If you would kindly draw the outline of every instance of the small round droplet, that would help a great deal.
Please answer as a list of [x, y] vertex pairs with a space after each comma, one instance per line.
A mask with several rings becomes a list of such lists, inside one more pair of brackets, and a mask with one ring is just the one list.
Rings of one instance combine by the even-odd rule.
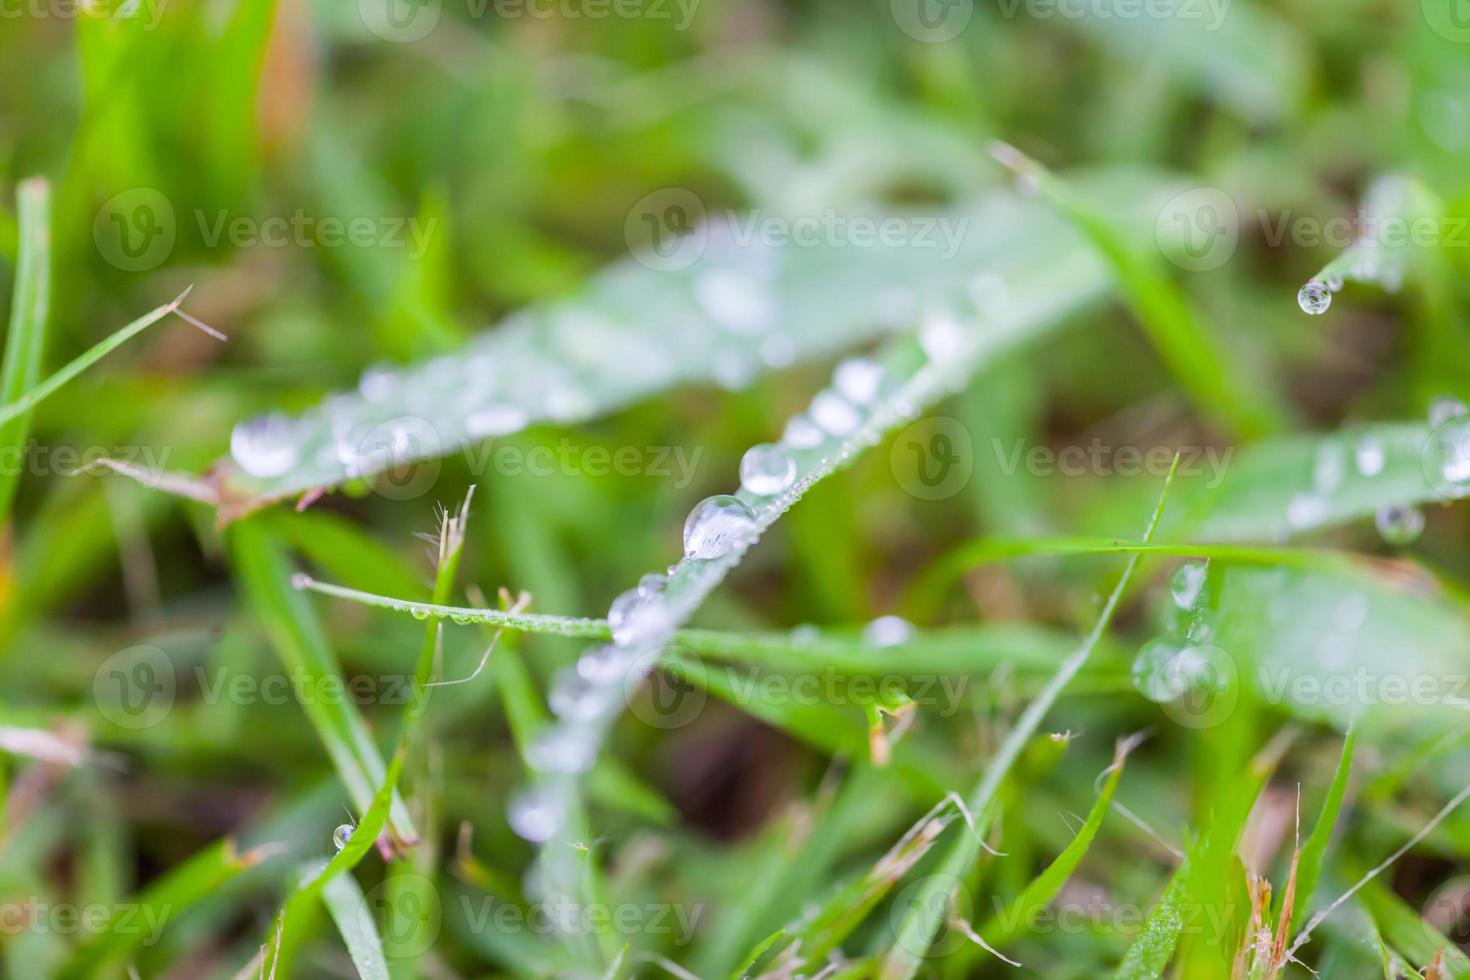
[[1385, 454], [1382, 442], [1376, 436], [1366, 435], [1360, 439], [1354, 450], [1355, 464], [1359, 474], [1368, 477], [1375, 476], [1383, 470], [1385, 463]]
[[564, 814], [554, 795], [542, 787], [531, 787], [516, 794], [510, 802], [507, 813], [508, 822], [512, 830], [523, 839], [537, 843], [545, 842], [555, 835], [560, 828]]
[[658, 639], [672, 627], [672, 621], [663, 602], [659, 599], [657, 591], [647, 592], [640, 586], [624, 592], [614, 599], [609, 609], [607, 617], [614, 642], [619, 645], [642, 644]]
[[860, 426], [861, 419], [856, 409], [836, 391], [824, 390], [814, 397], [810, 410], [812, 418], [819, 427], [828, 434], [840, 437], [850, 435]]
[[1428, 413], [1428, 422], [1431, 429], [1441, 426], [1454, 419], [1467, 416], [1467, 406], [1458, 399], [1446, 395], [1435, 399], [1431, 404]]
[[683, 538], [686, 557], [698, 559], [717, 559], [743, 548], [755, 538], [756, 530], [754, 514], [747, 505], [734, 496], [718, 495], [704, 499], [690, 512], [685, 524]]
[[430, 612], [427, 608], [419, 606], [413, 606], [410, 610], [412, 616], [417, 620], [424, 621], [429, 618]]
[[231, 455], [235, 462], [250, 476], [267, 479], [279, 476], [291, 468], [298, 456], [292, 420], [284, 415], [272, 413], [243, 421], [235, 426], [231, 434]]
[[1375, 525], [1380, 535], [1386, 543], [1397, 546], [1409, 545], [1422, 534], [1425, 526], [1425, 518], [1421, 511], [1411, 506], [1401, 505], [1389, 505], [1378, 509], [1375, 515]]
[[753, 446], [743, 455], [740, 465], [740, 479], [742, 488], [757, 496], [771, 496], [782, 492], [793, 484], [796, 474], [796, 465], [789, 455], [778, 445], [766, 443]]
[[1329, 290], [1334, 293], [1338, 292], [1342, 289], [1344, 282], [1343, 278], [1341, 274], [1332, 274], [1327, 277], [1326, 284]]
[[805, 415], [797, 415], [789, 419], [783, 433], [782, 439], [785, 443], [794, 448], [801, 449], [813, 448], [821, 443], [824, 437], [822, 430]]
[[841, 395], [853, 404], [860, 405], [868, 404], [877, 396], [884, 374], [883, 369], [875, 362], [866, 358], [853, 358], [844, 361], [837, 365], [833, 375], [834, 386]]
[[333, 831], [332, 836], [332, 841], [336, 850], [340, 851], [345, 847], [355, 831], [355, 827], [350, 824], [338, 825]]
[[1318, 494], [1327, 494], [1338, 488], [1344, 477], [1346, 468], [1342, 447], [1332, 441], [1322, 442], [1318, 448], [1314, 464], [1313, 479], [1314, 488]]
[[761, 361], [771, 368], [782, 368], [791, 365], [796, 357], [796, 346], [792, 339], [784, 333], [774, 332], [762, 338], [758, 350]]
[[869, 622], [862, 631], [861, 639], [865, 646], [881, 648], [900, 645], [911, 639], [915, 631], [914, 626], [903, 618], [895, 615], [883, 615]]
[[601, 685], [593, 683], [576, 668], [567, 667], [559, 670], [553, 679], [548, 701], [553, 712], [559, 717], [576, 722], [585, 722], [597, 718], [610, 704], [608, 694]]
[[771, 328], [775, 321], [775, 305], [764, 283], [752, 276], [738, 270], [712, 269], [700, 274], [694, 284], [695, 298], [705, 315], [718, 326], [733, 333], [748, 334], [761, 333]]
[[390, 397], [397, 386], [399, 378], [397, 372], [389, 365], [373, 365], [363, 371], [359, 379], [358, 387], [360, 392], [368, 401], [375, 402], [383, 401]]
[[1170, 593], [1176, 607], [1182, 610], [1192, 609], [1200, 594], [1205, 581], [1207, 568], [1203, 563], [1190, 562], [1179, 566], [1170, 579]]
[[1304, 312], [1313, 315], [1319, 315], [1325, 312], [1331, 304], [1332, 294], [1327, 285], [1319, 280], [1312, 279], [1300, 288], [1297, 299], [1300, 307]]
[[592, 730], [575, 724], [557, 723], [543, 729], [531, 739], [525, 750], [526, 761], [534, 769], [541, 772], [571, 774], [586, 772], [592, 765], [597, 755], [597, 739]]
[[1288, 525], [1293, 530], [1304, 530], [1320, 524], [1326, 517], [1328, 510], [1326, 499], [1314, 494], [1297, 494], [1288, 505], [1286, 515]]
[[939, 363], [947, 363], [959, 354], [964, 346], [966, 338], [965, 328], [953, 314], [943, 311], [926, 316], [919, 329], [919, 343], [930, 360]]
[[637, 591], [642, 595], [649, 597], [660, 595], [666, 590], [668, 583], [668, 576], [658, 572], [650, 572], [641, 577], [637, 585]]

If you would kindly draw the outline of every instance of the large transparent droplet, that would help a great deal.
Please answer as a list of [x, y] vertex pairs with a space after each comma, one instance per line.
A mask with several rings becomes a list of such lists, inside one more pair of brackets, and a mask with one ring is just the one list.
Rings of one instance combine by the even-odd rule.
[[1380, 535], [1386, 543], [1398, 546], [1410, 544], [1422, 534], [1425, 526], [1425, 518], [1422, 512], [1411, 506], [1394, 504], [1379, 508], [1375, 514], [1375, 525]]
[[1165, 639], [1154, 639], [1143, 646], [1137, 654], [1131, 668], [1131, 679], [1134, 686], [1143, 696], [1154, 702], [1161, 703], [1171, 701], [1183, 694], [1187, 687], [1187, 678], [1177, 662], [1182, 652], [1178, 645]]
[[537, 843], [548, 841], [560, 830], [564, 812], [555, 794], [544, 787], [530, 787], [520, 791], [512, 798], [507, 811], [508, 822], [512, 830], [523, 839]]
[[1319, 315], [1325, 312], [1331, 305], [1332, 293], [1326, 284], [1317, 279], [1312, 279], [1302, 286], [1298, 293], [1298, 302], [1301, 309], [1305, 312], [1312, 315]]
[[859, 427], [861, 419], [856, 409], [848, 401], [835, 391], [823, 390], [815, 396], [811, 405], [810, 413], [813, 420], [822, 430], [831, 435], [840, 437], [849, 435]]
[[1461, 400], [1452, 397], [1444, 396], [1435, 399], [1430, 406], [1428, 414], [1428, 421], [1430, 428], [1437, 428], [1454, 419], [1467, 416], [1467, 407]]
[[955, 316], [947, 311], [940, 311], [927, 316], [922, 323], [919, 330], [919, 343], [930, 360], [939, 363], [947, 363], [959, 354], [964, 347], [966, 336], [965, 329]]
[[672, 628], [672, 620], [665, 605], [656, 592], [645, 591], [641, 586], [626, 591], [615, 598], [610, 607], [607, 615], [614, 642], [621, 645], [640, 644], [657, 641]]
[[789, 419], [783, 433], [782, 440], [788, 445], [794, 448], [803, 449], [813, 448], [821, 443], [824, 437], [822, 429], [806, 416], [798, 414]]
[[771, 496], [782, 492], [793, 484], [796, 474], [796, 465], [787, 452], [778, 445], [766, 443], [753, 446], [743, 455], [740, 465], [740, 479], [742, 488], [757, 496]]
[[704, 499], [690, 512], [685, 524], [683, 538], [686, 557], [698, 559], [716, 559], [743, 548], [756, 536], [755, 516], [747, 505], [734, 496], [718, 495]]
[[911, 639], [915, 631], [914, 626], [903, 618], [895, 615], [884, 615], [873, 620], [864, 627], [861, 636], [863, 644], [870, 647], [887, 647], [901, 645]]
[[835, 369], [833, 378], [834, 386], [842, 396], [855, 405], [864, 405], [873, 401], [877, 396], [884, 374], [883, 369], [875, 362], [866, 358], [853, 358], [841, 362]]
[[235, 426], [231, 435], [231, 456], [244, 472], [255, 477], [265, 479], [280, 476], [293, 466], [298, 456], [293, 422], [287, 416], [272, 413], [243, 421]]
[[1328, 512], [1327, 500], [1316, 494], [1298, 494], [1288, 504], [1286, 515], [1288, 525], [1293, 530], [1304, 530], [1317, 526], [1325, 519]]
[[341, 851], [347, 844], [355, 831], [355, 827], [350, 824], [339, 825], [333, 830], [332, 837], [332, 841], [336, 850]]
[[1206, 578], [1207, 566], [1201, 563], [1190, 562], [1180, 565], [1172, 575], [1170, 581], [1171, 596], [1176, 607], [1183, 610], [1191, 609], [1198, 599]]

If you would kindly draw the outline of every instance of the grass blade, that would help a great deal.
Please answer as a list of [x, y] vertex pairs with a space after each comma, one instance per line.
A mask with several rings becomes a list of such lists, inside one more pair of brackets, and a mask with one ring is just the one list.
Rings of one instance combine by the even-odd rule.
[[[48, 322], [51, 287], [50, 187], [44, 179], [32, 178], [21, 182], [17, 191], [19, 226], [19, 255], [3, 364], [0, 368], [0, 403], [20, 398], [40, 381]], [[0, 426], [0, 452], [18, 455], [23, 452], [29, 433], [29, 419], [26, 413], [20, 413]], [[0, 525], [5, 524], [19, 479], [18, 468], [6, 467], [0, 473]]]
[[[944, 874], [930, 877], [910, 908], [884, 961], [880, 976], [885, 980], [907, 980], [915, 975], [923, 957], [914, 951], [928, 949], [942, 923], [942, 914], [948, 907], [947, 882], [963, 879], [978, 858], [981, 842], [992, 818], [992, 807], [1001, 784], [1063, 689], [1083, 667], [1112, 618], [1139, 561], [1139, 556], [1132, 555], [1093, 629], [1078, 648], [1058, 669], [1041, 693], [1026, 708], [986, 768], [984, 775], [966, 803], [977, 825], [955, 843], [943, 863]], [[1177, 458], [1143, 537], [1143, 544], [1150, 543], [1163, 513], [1169, 485], [1178, 466]]]
[[1311, 904], [1320, 876], [1324, 856], [1336, 824], [1345, 795], [1352, 764], [1357, 731], [1350, 728], [1345, 737], [1338, 764], [1317, 821], [1303, 849], [1297, 875], [1296, 898], [1289, 930], [1294, 935], [1300, 922], [1311, 909]]
[[353, 965], [362, 980], [389, 980], [386, 957], [372, 912], [362, 891], [355, 879], [349, 874], [338, 874], [327, 881], [322, 890], [322, 898], [345, 943]]

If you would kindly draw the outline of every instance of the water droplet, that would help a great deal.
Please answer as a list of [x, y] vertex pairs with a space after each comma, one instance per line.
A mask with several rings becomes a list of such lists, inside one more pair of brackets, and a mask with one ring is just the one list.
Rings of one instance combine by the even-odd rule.
[[660, 641], [672, 628], [672, 619], [664, 603], [659, 599], [657, 591], [652, 592], [646, 591], [640, 586], [621, 593], [611, 604], [607, 615], [614, 642], [620, 645], [643, 644]]
[[812, 448], [820, 444], [824, 437], [822, 430], [805, 415], [796, 415], [789, 419], [783, 433], [782, 440], [793, 448], [802, 449]]
[[265, 479], [279, 476], [291, 468], [297, 460], [298, 452], [294, 438], [294, 424], [287, 416], [273, 413], [242, 421], [233, 428], [230, 441], [232, 459], [250, 476]]
[[778, 445], [766, 443], [753, 446], [743, 455], [740, 465], [740, 479], [742, 488], [757, 496], [769, 496], [783, 492], [795, 481], [796, 465], [787, 452]]
[[919, 342], [927, 357], [932, 361], [944, 363], [952, 359], [960, 353], [964, 346], [967, 332], [958, 319], [946, 311], [935, 313], [925, 318], [919, 329]]
[[668, 582], [668, 576], [662, 573], [650, 572], [641, 577], [637, 585], [637, 589], [640, 594], [650, 597], [662, 594], [666, 589]]
[[1382, 443], [1376, 436], [1366, 435], [1360, 440], [1355, 448], [1355, 461], [1357, 470], [1361, 475], [1369, 477], [1374, 476], [1382, 472], [1385, 462], [1385, 455]]
[[812, 418], [821, 429], [833, 436], [848, 436], [859, 427], [861, 420], [857, 410], [836, 391], [824, 390], [815, 396], [810, 409]]
[[389, 398], [397, 387], [399, 378], [397, 373], [390, 365], [373, 365], [363, 371], [359, 379], [358, 388], [363, 397], [372, 402], [380, 402]]
[[1328, 509], [1326, 500], [1318, 495], [1302, 493], [1294, 497], [1288, 505], [1286, 515], [1288, 525], [1293, 530], [1303, 530], [1320, 524], [1327, 515]]
[[1345, 474], [1346, 466], [1342, 447], [1335, 442], [1323, 442], [1318, 448], [1314, 462], [1313, 483], [1315, 491], [1320, 494], [1328, 494], [1339, 487]]
[[734, 496], [716, 495], [701, 501], [690, 513], [685, 523], [683, 538], [686, 557], [698, 559], [717, 559], [748, 545], [756, 535], [755, 516], [747, 505]]
[[574, 774], [587, 771], [595, 761], [598, 745], [595, 730], [563, 722], [553, 724], [544, 728], [531, 739], [525, 750], [526, 761], [534, 769], [541, 772]]
[[823, 634], [819, 628], [811, 624], [800, 624], [792, 629], [789, 634], [791, 642], [798, 645], [808, 645], [821, 640]]
[[1326, 284], [1316, 279], [1312, 279], [1302, 286], [1298, 293], [1298, 302], [1301, 309], [1305, 312], [1312, 315], [1319, 315], [1323, 313], [1330, 307], [1332, 295]]
[[718, 326], [733, 333], [752, 334], [764, 332], [773, 326], [775, 319], [774, 304], [765, 285], [758, 279], [737, 270], [714, 269], [701, 272], [693, 285], [696, 300], [707, 317]]
[[1428, 422], [1431, 429], [1439, 427], [1454, 419], [1467, 416], [1467, 406], [1458, 399], [1443, 395], [1432, 402], [1428, 414]]
[[553, 679], [548, 701], [552, 710], [557, 716], [576, 722], [590, 721], [600, 716], [610, 705], [608, 693], [603, 686], [593, 683], [576, 668], [567, 667], [558, 671]]
[[914, 626], [903, 618], [895, 615], [884, 615], [873, 620], [864, 627], [861, 636], [863, 644], [870, 647], [887, 647], [900, 645], [911, 639], [915, 631]]
[[1345, 596], [1338, 602], [1335, 612], [1335, 618], [1337, 627], [1345, 631], [1354, 631], [1363, 625], [1367, 618], [1368, 604], [1364, 595], [1360, 593], [1352, 593]]
[[1183, 672], [1177, 669], [1176, 663], [1182, 652], [1176, 644], [1163, 639], [1154, 639], [1143, 646], [1135, 657], [1131, 670], [1131, 679], [1135, 689], [1150, 700], [1159, 703], [1171, 701], [1183, 694], [1187, 687], [1187, 682]]
[[1341, 274], [1332, 274], [1327, 277], [1326, 282], [1327, 287], [1331, 292], [1336, 293], [1342, 289], [1344, 282], [1343, 278]]
[[429, 618], [430, 612], [428, 609], [420, 606], [413, 606], [410, 610], [412, 616], [418, 620], [423, 621]]
[[839, 363], [834, 372], [834, 385], [838, 392], [853, 404], [860, 405], [868, 404], [877, 396], [884, 374], [883, 369], [874, 361], [864, 358], [852, 358]]
[[332, 837], [332, 841], [336, 850], [340, 851], [345, 847], [355, 831], [355, 827], [350, 824], [339, 825], [333, 830]]
[[544, 787], [531, 787], [518, 792], [509, 803], [507, 814], [508, 822], [512, 830], [523, 839], [537, 843], [545, 842], [555, 835], [560, 829], [564, 813], [556, 797]]
[[580, 421], [590, 416], [594, 410], [594, 404], [587, 393], [566, 383], [554, 385], [546, 391], [545, 406], [547, 414], [555, 421], [564, 423]]
[[717, 353], [712, 362], [712, 372], [715, 382], [726, 390], [738, 391], [747, 387], [755, 374], [755, 364], [742, 353], [731, 351]]
[[626, 674], [631, 662], [617, 647], [610, 645], [589, 647], [578, 660], [576, 666], [576, 673], [591, 684], [602, 686], [615, 681]]
[[1399, 546], [1410, 544], [1422, 534], [1425, 524], [1424, 515], [1415, 507], [1403, 505], [1386, 505], [1375, 512], [1375, 525], [1383, 540], [1389, 544]]
[[470, 437], [477, 439], [508, 434], [519, 431], [526, 426], [529, 420], [526, 412], [519, 407], [507, 404], [500, 404], [481, 409], [469, 415], [465, 420], [466, 430]]
[[1175, 605], [1180, 609], [1187, 610], [1193, 608], [1205, 582], [1207, 567], [1204, 563], [1189, 562], [1179, 566], [1170, 578], [1170, 592]]
[[759, 355], [764, 364], [772, 368], [782, 368], [792, 364], [796, 356], [796, 348], [792, 339], [783, 333], [772, 333], [762, 339], [759, 345]]

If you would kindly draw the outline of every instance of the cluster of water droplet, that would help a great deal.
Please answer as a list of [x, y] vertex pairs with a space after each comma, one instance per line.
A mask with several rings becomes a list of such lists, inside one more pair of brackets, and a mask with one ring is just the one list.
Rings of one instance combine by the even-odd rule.
[[1220, 695], [1226, 693], [1224, 686], [1234, 680], [1230, 675], [1217, 669], [1220, 655], [1210, 644], [1213, 639], [1213, 627], [1208, 618], [1208, 563], [1187, 562], [1176, 569], [1169, 582], [1170, 604], [1169, 624], [1163, 635], [1147, 642], [1139, 651], [1132, 664], [1131, 677], [1134, 687], [1148, 699], [1157, 703], [1168, 703], [1179, 699], [1192, 689], [1207, 689], [1209, 694]]

